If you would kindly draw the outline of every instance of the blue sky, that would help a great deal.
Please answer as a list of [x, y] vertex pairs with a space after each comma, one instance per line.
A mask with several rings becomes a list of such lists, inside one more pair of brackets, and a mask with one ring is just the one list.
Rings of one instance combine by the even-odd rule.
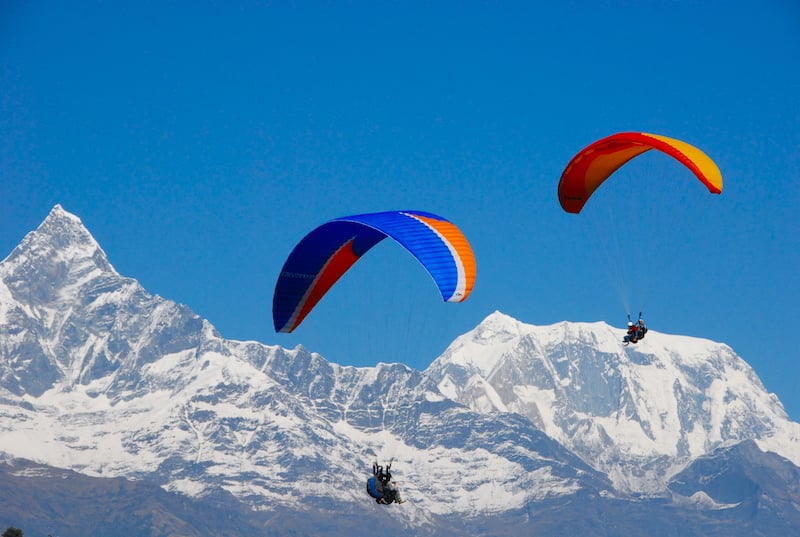
[[[0, 6], [0, 258], [4, 256], [59, 203], [82, 218], [120, 273], [137, 279], [151, 292], [187, 304], [230, 338], [309, 348], [338, 363], [359, 365], [398, 360], [422, 370], [454, 339], [497, 309], [531, 324], [602, 320], [623, 327], [627, 310], [642, 307], [653, 330], [724, 341], [753, 366], [768, 389], [778, 394], [793, 419], [800, 420], [800, 346], [797, 340], [800, 254], [800, 5], [793, 1], [741, 2], [368, 2], [312, 3], [175, 2], [3, 2]], [[337, 216], [395, 209], [419, 209], [444, 215], [465, 231], [478, 259], [478, 277], [473, 295], [462, 304], [443, 304], [430, 278], [401, 247], [384, 240], [345, 276], [292, 335], [273, 333], [271, 314], [272, 291], [280, 268], [294, 245], [311, 229]], [[660, 154], [647, 154], [631, 162], [600, 189], [580, 216], [563, 213], [555, 197], [559, 176], [572, 155], [595, 139], [620, 131], [645, 131], [678, 138], [700, 147], [718, 163], [725, 181], [723, 195], [711, 196], [686, 169]]]

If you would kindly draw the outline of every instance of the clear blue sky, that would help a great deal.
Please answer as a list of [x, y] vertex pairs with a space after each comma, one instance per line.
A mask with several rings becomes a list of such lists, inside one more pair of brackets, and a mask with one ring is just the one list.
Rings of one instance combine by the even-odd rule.
[[[224, 336], [292, 347], [300, 343], [337, 363], [361, 365], [397, 360], [423, 370], [452, 340], [496, 309], [532, 324], [601, 320], [623, 327], [627, 310], [642, 307], [653, 330], [710, 338], [731, 345], [782, 400], [793, 419], [800, 420], [800, 345], [798, 339], [800, 284], [800, 5], [796, 1], [634, 2], [307, 2], [0, 2], [0, 258], [4, 256], [58, 204], [81, 217], [121, 274], [138, 279], [149, 291], [186, 304], [213, 323]], [[443, 214], [462, 228], [479, 260], [476, 288], [465, 304], [443, 304], [431, 280], [404, 250], [386, 241], [364, 257], [292, 335], [274, 334], [271, 317], [272, 292], [279, 270], [294, 245], [311, 229], [336, 216], [394, 209], [418, 209]], [[681, 165], [655, 154], [639, 157], [602, 188], [580, 216], [563, 213], [556, 199], [556, 184], [571, 155], [597, 138], [628, 129], [676, 137], [702, 148], [722, 168], [725, 184], [722, 196], [711, 196]], [[625, 237], [634, 226], [639, 230], [635, 248]]]

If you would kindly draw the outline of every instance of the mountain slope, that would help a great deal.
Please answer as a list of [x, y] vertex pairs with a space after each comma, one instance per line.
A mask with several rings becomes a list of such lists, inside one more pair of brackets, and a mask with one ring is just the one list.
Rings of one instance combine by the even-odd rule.
[[516, 414], [487, 418], [420, 387], [421, 374], [398, 364], [363, 368], [341, 367], [303, 349], [287, 350], [255, 343], [225, 340], [206, 322], [185, 307], [149, 294], [135, 281], [118, 275], [78, 218], [56, 206], [37, 231], [30, 233], [0, 266], [2, 286], [2, 405], [0, 409], [0, 451], [95, 476], [125, 476], [153, 480], [170, 490], [201, 496], [223, 489], [262, 510], [285, 506], [301, 509], [328, 504], [332, 497], [352, 504], [364, 502], [363, 485], [371, 460], [395, 455], [397, 472], [419, 515], [457, 512], [471, 514], [523, 505], [527, 500], [611, 487], [607, 479]]
[[754, 534], [780, 535], [787, 524], [794, 529], [800, 528], [800, 469], [789, 461], [773, 453], [763, 453], [753, 441], [746, 441], [733, 446], [720, 448], [696, 460], [671, 480], [669, 487], [673, 493], [681, 495], [680, 499], [702, 509], [710, 516], [717, 514], [718, 518], [738, 519], [740, 523], [750, 527]]
[[552, 437], [610, 476], [618, 488], [638, 492], [657, 492], [664, 489], [671, 474], [691, 460], [727, 443], [755, 439], [764, 450], [776, 451], [800, 465], [800, 425], [789, 420], [776, 395], [767, 393], [754, 371], [727, 346], [702, 339], [661, 334], [652, 329], [641, 343], [624, 347], [620, 343], [624, 332], [602, 323], [560, 323], [548, 326], [530, 326], [497, 312], [487, 317], [476, 329], [456, 339], [426, 372], [430, 388], [479, 412], [515, 412], [523, 415]]
[[[315, 534], [324, 520], [331, 535], [350, 534], [364, 524], [380, 524], [396, 534], [503, 535], [523, 523], [542, 534], [570, 531], [591, 535], [671, 535], [684, 523], [694, 528], [683, 535], [736, 535], [735, 510], [718, 510], [718, 501], [688, 501], [669, 478], [700, 457], [719, 457], [718, 449], [752, 438], [759, 448], [735, 465], [770, 465], [768, 450], [798, 462], [798, 425], [789, 421], [775, 396], [766, 393], [752, 369], [723, 344], [653, 332], [636, 347], [620, 347], [621, 332], [602, 323], [561, 323], [547, 327], [532, 327], [497, 312], [455, 342], [423, 373], [397, 363], [366, 368], [342, 367], [306, 350], [227, 340], [187, 307], [148, 293], [135, 280], [118, 275], [95, 240], [76, 217], [58, 206], [0, 265], [0, 454], [74, 471], [94, 479], [123, 477], [182, 494], [197, 510], [213, 501], [238, 513], [237, 501], [251, 508], [254, 519], [240, 521], [278, 534]], [[407, 504], [386, 508], [375, 504], [362, 492], [371, 461], [391, 458]], [[192, 517], [171, 502], [168, 514], [148, 506], [151, 515], [170, 518], [187, 535], [212, 535], [219, 530], [180, 525]], [[15, 488], [35, 494], [41, 487], [10, 469], [6, 474]], [[133, 487], [120, 494], [120, 506], [133, 506], [144, 489]], [[791, 501], [780, 500], [772, 512], [791, 509]], [[643, 492], [659, 496], [654, 501], [630, 494]]]

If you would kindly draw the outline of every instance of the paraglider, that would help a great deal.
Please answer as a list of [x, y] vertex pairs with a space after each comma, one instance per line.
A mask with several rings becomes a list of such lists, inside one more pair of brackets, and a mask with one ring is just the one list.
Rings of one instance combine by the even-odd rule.
[[627, 344], [632, 343], [637, 343], [638, 339], [637, 335], [638, 331], [637, 327], [636, 327], [632, 321], [628, 321], [628, 327], [626, 336], [623, 339], [623, 343]]
[[391, 468], [392, 462], [391, 459], [389, 463], [385, 468], [377, 463], [377, 461], [373, 463], [373, 475], [367, 481], [366, 489], [368, 494], [378, 503], [384, 505], [389, 505], [393, 503], [401, 504], [405, 502], [401, 496], [396, 482], [392, 480]]
[[643, 339], [647, 333], [648, 329], [645, 324], [643, 319], [641, 317], [641, 312], [637, 323], [639, 335], [639, 339]]
[[[636, 157], [651, 150], [656, 150], [676, 160], [686, 168], [713, 194], [721, 194], [723, 186], [722, 175], [715, 162], [700, 149], [680, 140], [660, 135], [637, 132], [621, 132], [598, 140], [585, 147], [572, 157], [563, 171], [558, 186], [558, 199], [564, 211], [575, 214], [581, 213], [586, 203], [601, 185], [623, 166]], [[604, 252], [610, 278], [614, 280], [623, 303], [628, 311], [628, 292], [631, 287], [639, 294], [646, 294], [648, 285], [647, 278], [640, 278], [642, 265], [623, 254], [640, 252], [642, 244], [664, 251], [652, 242], [658, 235], [641, 233], [641, 228], [648, 229], [637, 219], [633, 233], [620, 229], [616, 222], [633, 216], [640, 217], [640, 204], [646, 208], [648, 195], [637, 189], [631, 197], [632, 202], [624, 205], [625, 215], [612, 214], [613, 210], [608, 207], [610, 226], [596, 226], [594, 222], [585, 229], [597, 232], [597, 240]], [[623, 340], [623, 344], [638, 343], [648, 331], [640, 314], [639, 320], [635, 324], [628, 315], [628, 330]], [[632, 261], [637, 279], [633, 282], [623, 273]], [[639, 254], [640, 260], [646, 263], [655, 256], [648, 254]], [[624, 245], [620, 245], [618, 237], [623, 236], [631, 239]]]
[[648, 330], [642, 317], [642, 313], [640, 311], [638, 320], [635, 324], [631, 319], [629, 314], [628, 317], [628, 327], [626, 335], [623, 339], [623, 342], [626, 347], [630, 342], [634, 344], [644, 338]]
[[341, 217], [325, 223], [310, 232], [297, 244], [285, 262], [276, 283], [273, 299], [273, 318], [275, 331], [288, 333], [297, 328], [314, 307], [343, 274], [363, 255], [386, 237], [390, 237], [400, 244], [420, 262], [434, 280], [445, 302], [462, 302], [469, 296], [474, 284], [476, 273], [476, 264], [473, 252], [465, 236], [453, 223], [438, 215], [420, 211], [390, 211]]
[[694, 173], [697, 178], [711, 193], [718, 194], [722, 192], [722, 178], [720, 170], [711, 158], [699, 149], [683, 141], [654, 134], [631, 132], [624, 132], [612, 135], [594, 142], [577, 153], [570, 161], [563, 172], [558, 187], [558, 196], [562, 208], [568, 213], [580, 213], [585, 204], [599, 186], [622, 166], [635, 157], [652, 149], [660, 151], [676, 159]]

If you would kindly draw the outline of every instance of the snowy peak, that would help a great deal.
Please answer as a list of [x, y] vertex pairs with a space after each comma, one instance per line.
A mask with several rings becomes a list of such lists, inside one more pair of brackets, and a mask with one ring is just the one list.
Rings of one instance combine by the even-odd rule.
[[40, 298], [47, 298], [49, 290], [60, 287], [67, 279], [77, 282], [103, 274], [118, 275], [108, 261], [105, 253], [78, 217], [64, 210], [60, 205], [56, 205], [36, 230], [27, 234], [18, 247], [14, 249], [3, 263], [3, 271], [0, 275], [13, 291], [15, 282], [21, 284], [26, 281], [30, 284], [29, 290]]
[[484, 319], [475, 329], [457, 338], [431, 366], [446, 367], [448, 363], [460, 366], [471, 373], [479, 373], [486, 377], [497, 362], [498, 356], [496, 352], [488, 354], [479, 352], [481, 348], [490, 348], [497, 350], [517, 340], [521, 333], [521, 323], [497, 310]]
[[519, 333], [520, 326], [520, 322], [508, 315], [496, 310], [485, 318], [471, 333], [475, 335], [474, 339], [480, 339], [481, 336], [491, 339], [492, 337], [505, 334], [514, 336]]
[[[681, 463], [726, 443], [758, 438], [761, 449], [775, 451], [800, 464], [800, 424], [791, 423], [776, 396], [768, 394], [752, 368], [728, 346], [705, 339], [668, 335], [652, 330], [637, 345], [622, 346], [625, 330], [602, 323], [580, 323], [562, 322], [546, 326], [527, 325], [495, 311], [472, 331], [460, 336], [426, 372], [429, 388], [480, 413], [512, 412], [522, 414], [543, 431], [613, 477], [618, 488], [645, 492], [663, 488], [670, 473], [679, 469]], [[675, 467], [663, 464], [653, 472], [657, 460], [674, 460]]]
[[102, 251], [99, 245], [77, 216], [63, 209], [62, 205], [56, 205], [35, 231], [28, 234], [16, 250], [26, 251], [34, 247], [49, 247], [68, 258], [72, 255], [83, 254], [93, 254], [98, 250]]
[[92, 386], [92, 393], [101, 390], [113, 396], [137, 384], [142, 364], [157, 360], [166, 354], [196, 347], [213, 329], [187, 308], [148, 293], [134, 280], [120, 276], [109, 263], [103, 250], [78, 218], [56, 205], [37, 229], [27, 235], [0, 266], [0, 332], [3, 336], [0, 348], [0, 387], [18, 395], [26, 394], [37, 396], [54, 387], [67, 391], [78, 385]]
[[[800, 463], [800, 424], [789, 422], [777, 398], [766, 392], [752, 369], [727, 346], [702, 339], [667, 335], [652, 330], [638, 345], [621, 346], [624, 330], [600, 322], [529, 325], [496, 311], [458, 339], [423, 373], [399, 364], [380, 364], [371, 368], [341, 367], [300, 346], [292, 351], [259, 343], [225, 340], [189, 308], [147, 293], [135, 280], [118, 275], [80, 220], [57, 206], [0, 267], [0, 452], [96, 475], [151, 479], [168, 489], [195, 496], [225, 493], [266, 511], [283, 508], [364, 517], [363, 476], [372, 460], [396, 459], [403, 490], [412, 500], [401, 509], [385, 510], [368, 500], [382, 519], [393, 518], [406, 527], [439, 517], [449, 522], [505, 513], [535, 519], [565, 497], [573, 520], [574, 507], [591, 498], [622, 497], [629, 491], [667, 495], [671, 477], [711, 450], [753, 438], [757, 447]], [[702, 484], [717, 470], [688, 474], [677, 497], [701, 509], [722, 509], [733, 503]], [[495, 527], [516, 527], [501, 521], [483, 533], [496, 535]], [[562, 534], [564, 517], [557, 513], [557, 527]]]
[[475, 329], [457, 338], [434, 363], [437, 367], [444, 367], [448, 364], [460, 366], [473, 373], [478, 373], [487, 378], [491, 376], [495, 368], [503, 366], [502, 362], [507, 353], [513, 351], [514, 354], [530, 351], [541, 353], [548, 349], [576, 342], [590, 342], [600, 346], [604, 352], [614, 352], [618, 347], [624, 331], [613, 328], [603, 322], [587, 323], [576, 323], [564, 321], [546, 326], [537, 326], [524, 323], [496, 310], [484, 319]]

